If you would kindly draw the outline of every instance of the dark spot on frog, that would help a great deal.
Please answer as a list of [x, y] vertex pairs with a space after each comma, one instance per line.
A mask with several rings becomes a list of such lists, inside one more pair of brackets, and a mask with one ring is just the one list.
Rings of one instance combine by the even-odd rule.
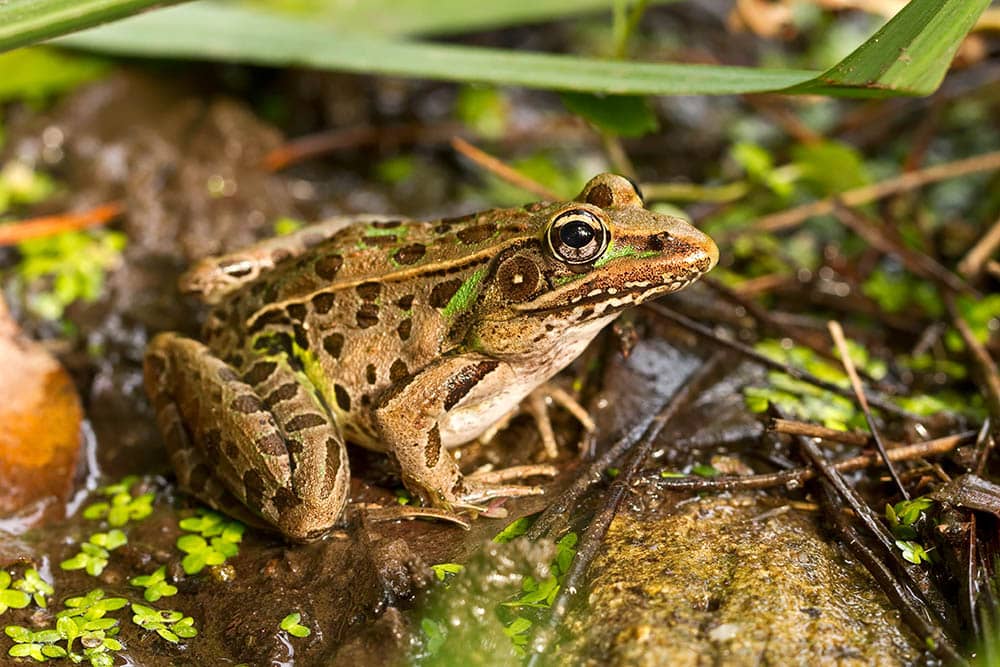
[[276, 405], [281, 402], [292, 398], [297, 394], [298, 386], [295, 382], [288, 382], [273, 390], [264, 400], [265, 407], [270, 410]]
[[264, 351], [268, 355], [273, 356], [284, 355], [289, 356], [292, 350], [291, 339], [289, 335], [282, 332], [260, 337], [256, 340], [254, 344], [255, 349]]
[[401, 321], [397, 327], [397, 333], [402, 341], [406, 341], [410, 338], [412, 327], [412, 319], [408, 318]]
[[646, 247], [647, 251], [662, 252], [666, 246], [671, 237], [669, 232], [662, 232], [649, 236], [646, 240]]
[[384, 247], [397, 244], [397, 238], [393, 235], [367, 235], [362, 238], [361, 241], [363, 245], [371, 247]]
[[463, 282], [461, 278], [455, 278], [450, 280], [438, 283], [432, 290], [430, 295], [429, 302], [432, 307], [439, 308], [444, 308], [461, 286]]
[[246, 383], [252, 386], [256, 386], [262, 383], [270, 377], [277, 367], [277, 363], [270, 361], [259, 361], [253, 365], [247, 373], [245, 373], [243, 378]]
[[438, 235], [443, 235], [449, 233], [453, 227], [451, 225], [446, 223], [436, 225], [433, 229], [433, 232]]
[[329, 281], [333, 280], [343, 264], [343, 258], [339, 255], [330, 255], [317, 260], [314, 265], [314, 271], [321, 279]]
[[285, 513], [301, 504], [301, 500], [294, 495], [290, 490], [284, 487], [279, 487], [272, 497], [271, 501], [278, 513]]
[[462, 243], [470, 245], [481, 243], [491, 238], [497, 230], [496, 223], [485, 223], [468, 227], [457, 232], [457, 236]]
[[288, 433], [296, 432], [310, 428], [326, 425], [327, 421], [324, 417], [316, 413], [304, 413], [294, 417], [285, 424], [285, 431]]
[[234, 370], [228, 366], [222, 366], [217, 371], [217, 378], [223, 382], [227, 383], [240, 380], [238, 376]]
[[425, 448], [425, 460], [427, 467], [431, 468], [435, 467], [439, 460], [441, 452], [441, 442], [439, 428], [436, 423], [428, 433]]
[[450, 410], [456, 405], [487, 375], [496, 369], [500, 363], [496, 361], [484, 361], [464, 367], [461, 371], [450, 378], [448, 382], [447, 392], [444, 403], [445, 411]]
[[305, 306], [300, 303], [294, 303], [288, 305], [286, 308], [286, 312], [291, 320], [301, 322], [305, 320], [307, 311]]
[[311, 302], [315, 311], [319, 314], [326, 314], [331, 310], [335, 302], [335, 297], [333, 293], [323, 292], [312, 297]]
[[405, 311], [410, 310], [412, 306], [414, 299], [414, 294], [409, 294], [404, 296], [397, 300], [396, 305], [401, 309]]
[[285, 441], [277, 432], [272, 431], [254, 441], [254, 445], [256, 450], [266, 455], [277, 456], [284, 456], [288, 454]]
[[362, 406], [367, 407], [371, 404], [371, 397], [368, 393], [363, 393], [360, 398], [360, 402]]
[[577, 317], [577, 321], [584, 321], [588, 319], [594, 315], [595, 311], [594, 307], [588, 307], [583, 309]]
[[535, 262], [525, 256], [515, 256], [501, 264], [497, 272], [497, 278], [498, 284], [507, 298], [516, 303], [524, 302], [535, 292], [541, 279], [541, 274]]
[[377, 380], [377, 377], [375, 365], [370, 363], [366, 367], [365, 373], [366, 375], [366, 379], [369, 384], [375, 384]]
[[262, 507], [264, 499], [264, 481], [261, 475], [252, 468], [243, 473], [242, 479], [245, 495], [245, 501], [249, 506], [258, 507]]
[[586, 199], [587, 203], [603, 208], [611, 207], [614, 203], [613, 193], [610, 187], [604, 183], [600, 183], [592, 188], [588, 193]]
[[400, 264], [405, 265], [413, 264], [423, 258], [426, 252], [426, 246], [420, 243], [415, 243], [403, 247], [396, 251], [394, 255], [395, 260]]
[[285, 312], [281, 310], [270, 310], [265, 312], [256, 318], [249, 330], [251, 334], [258, 332], [269, 325], [289, 324], [289, 320]]
[[310, 346], [307, 334], [303, 327], [296, 325], [293, 330], [294, 334], [295, 343], [301, 350], [306, 351], [308, 350]]
[[390, 368], [390, 379], [392, 382], [396, 382], [406, 377], [409, 373], [407, 366], [401, 359], [396, 359], [392, 364]]
[[287, 250], [283, 248], [279, 248], [274, 250], [271, 254], [271, 258], [274, 264], [278, 264], [290, 258], [292, 254]]
[[323, 348], [332, 358], [339, 359], [344, 343], [344, 336], [339, 333], [334, 333], [327, 336], [323, 340]]
[[381, 291], [381, 284], [374, 282], [366, 282], [357, 286], [356, 290], [358, 295], [365, 301], [374, 301], [378, 298]]
[[213, 461], [221, 459], [221, 444], [222, 440], [221, 433], [218, 429], [211, 429], [203, 434], [202, 441], [202, 448], [208, 460]]
[[401, 220], [389, 220], [387, 221], [380, 221], [372, 222], [370, 226], [377, 229], [393, 229], [401, 226], [402, 222]]
[[351, 402], [349, 393], [341, 384], [335, 384], [334, 387], [335, 399], [338, 406], [343, 412], [349, 412]]
[[357, 326], [362, 329], [369, 328], [379, 323], [378, 311], [379, 313], [379, 305], [372, 303], [362, 303], [356, 314], [356, 318]]
[[199, 493], [203, 491], [208, 481], [212, 477], [212, 473], [209, 467], [203, 463], [198, 463], [191, 471], [186, 485], [191, 492], [195, 493]]
[[244, 362], [244, 357], [240, 354], [232, 354], [227, 356], [225, 360], [228, 366], [235, 368], [239, 368], [243, 366]]
[[256, 396], [250, 395], [243, 395], [235, 398], [230, 405], [230, 409], [240, 413], [249, 414], [261, 411], [263, 407], [260, 401]]

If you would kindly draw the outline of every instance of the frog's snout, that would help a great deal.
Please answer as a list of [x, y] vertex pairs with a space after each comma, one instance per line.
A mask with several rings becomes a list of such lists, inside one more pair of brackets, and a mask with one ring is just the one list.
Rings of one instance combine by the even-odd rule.
[[692, 226], [687, 226], [680, 239], [691, 249], [686, 258], [688, 264], [699, 276], [709, 272], [719, 261], [719, 249], [713, 239], [703, 232]]

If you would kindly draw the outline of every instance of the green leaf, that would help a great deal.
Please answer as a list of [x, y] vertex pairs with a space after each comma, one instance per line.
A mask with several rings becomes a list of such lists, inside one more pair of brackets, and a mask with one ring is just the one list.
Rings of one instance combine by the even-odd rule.
[[532, 523], [533, 519], [529, 515], [515, 520], [509, 524], [499, 533], [493, 538], [493, 542], [498, 543], [506, 543], [511, 541], [516, 538], [526, 534]]
[[0, 4], [0, 50], [9, 50], [62, 34], [126, 16], [154, 5], [167, 4], [162, 0], [35, 0], [31, 2], [14, 2]]
[[857, 96], [883, 96], [889, 93], [927, 95], [939, 86], [959, 45], [991, 0], [910, 0], [887, 24], [846, 58], [814, 80], [786, 92], [796, 93], [838, 94], [846, 88]]
[[443, 563], [439, 564], [431, 565], [431, 569], [434, 571], [436, 578], [440, 581], [445, 581], [449, 575], [455, 575], [459, 573], [464, 569], [463, 565], [456, 563]]
[[600, 129], [615, 135], [626, 137], [637, 137], [656, 131], [659, 127], [658, 119], [652, 109], [647, 98], [641, 96], [623, 95], [602, 96], [584, 93], [563, 93], [560, 98], [568, 110], [582, 117]]
[[[59, 43], [111, 53], [135, 56], [211, 59], [277, 66], [302, 66], [366, 73], [623, 95], [733, 94], [770, 91], [853, 96], [929, 93], [937, 87], [958, 44], [989, 0], [913, 0], [897, 17], [840, 64], [822, 74], [810, 71], [663, 63], [641, 63], [396, 40], [349, 30], [338, 32], [319, 20], [299, 20], [233, 5], [194, 3], [143, 14], [108, 26], [63, 38]], [[30, 41], [8, 30], [0, 33], [0, 50]], [[73, 25], [64, 25], [46, 32], [46, 36], [68, 31]], [[36, 4], [67, 4], [73, 0], [37, 0]], [[0, 13], [0, 26], [4, 23], [6, 11]]]
[[0, 607], [7, 608], [12, 608], [19, 609], [27, 607], [31, 600], [29, 595], [21, 591], [15, 590], [5, 589], [0, 591]]

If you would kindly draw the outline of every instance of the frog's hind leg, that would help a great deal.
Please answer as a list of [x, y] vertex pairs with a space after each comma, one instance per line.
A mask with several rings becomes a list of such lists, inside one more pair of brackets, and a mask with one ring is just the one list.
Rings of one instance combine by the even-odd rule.
[[299, 380], [283, 358], [256, 359], [241, 375], [201, 343], [172, 334], [160, 334], [151, 343], [145, 359], [145, 380], [173, 463], [183, 486], [213, 506], [221, 507], [218, 481], [233, 497], [290, 538], [305, 540], [321, 535], [339, 519], [347, 500], [349, 476], [346, 449], [337, 425], [306, 384]]
[[248, 247], [222, 255], [205, 257], [181, 276], [179, 283], [181, 291], [200, 294], [205, 303], [215, 304], [231, 293], [257, 279], [280, 263], [300, 257], [319, 244], [328, 240], [349, 226], [362, 223], [385, 222], [394, 219], [383, 215], [373, 215], [336, 217], [306, 226], [290, 234], [266, 239]]

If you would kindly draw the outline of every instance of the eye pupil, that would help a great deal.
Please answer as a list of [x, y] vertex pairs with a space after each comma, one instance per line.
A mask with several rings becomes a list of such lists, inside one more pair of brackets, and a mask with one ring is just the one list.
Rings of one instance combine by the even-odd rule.
[[572, 221], [562, 226], [559, 232], [560, 240], [566, 245], [573, 248], [581, 248], [585, 246], [594, 239], [595, 233], [592, 227], [583, 221]]

